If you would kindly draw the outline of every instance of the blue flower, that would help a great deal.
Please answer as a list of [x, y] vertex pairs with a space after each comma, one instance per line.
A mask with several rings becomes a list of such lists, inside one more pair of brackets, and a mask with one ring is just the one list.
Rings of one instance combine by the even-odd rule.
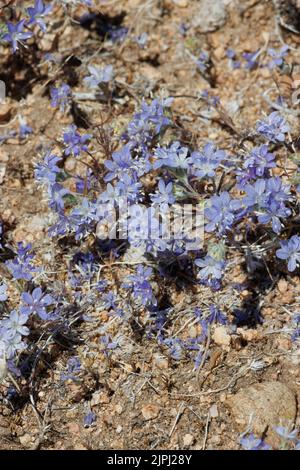
[[164, 251], [166, 248], [166, 240], [164, 239], [165, 229], [164, 224], [159, 221], [157, 210], [154, 206], [149, 207], [145, 207], [141, 205], [136, 204], [129, 206], [128, 213], [127, 234], [128, 240], [131, 245], [137, 247], [144, 246], [146, 252], [158, 249], [160, 251]]
[[288, 271], [293, 272], [299, 266], [300, 262], [300, 236], [294, 235], [288, 240], [284, 240], [280, 242], [281, 248], [276, 251], [276, 255], [279, 259], [288, 260]]
[[81, 371], [81, 363], [78, 357], [73, 356], [68, 360], [67, 365], [67, 373], [62, 373], [61, 376], [61, 380], [63, 381], [72, 380], [76, 382], [78, 373]]
[[75, 231], [75, 239], [78, 240], [89, 233], [93, 231], [95, 227], [95, 221], [97, 220], [96, 213], [96, 204], [92, 202], [87, 198], [83, 198], [80, 204], [73, 209], [70, 214], [72, 227]]
[[118, 346], [118, 342], [111, 339], [110, 335], [106, 334], [105, 335], [100, 337], [100, 343], [102, 344], [103, 348], [102, 350], [104, 354], [107, 358], [110, 356], [112, 350], [116, 349]]
[[290, 129], [289, 125], [286, 122], [285, 118], [280, 115], [276, 110], [269, 115], [265, 121], [261, 121], [261, 120], [257, 122], [257, 131], [261, 134], [268, 140], [274, 142], [279, 142], [281, 143], [285, 141], [285, 135]]
[[87, 142], [93, 138], [91, 134], [80, 135], [75, 125], [70, 125], [66, 132], [63, 133], [63, 140], [65, 147], [65, 155], [70, 156], [68, 155], [73, 155], [74, 157], [78, 157], [82, 151], [87, 152], [88, 148]]
[[102, 299], [104, 307], [109, 310], [109, 309], [113, 309], [114, 311], [117, 307], [117, 303], [116, 305], [117, 299], [117, 298], [115, 294], [111, 291], [110, 291], [107, 293], [103, 294]]
[[136, 37], [135, 40], [137, 44], [138, 44], [140, 48], [144, 49], [149, 39], [148, 34], [145, 32], [143, 32], [143, 33]]
[[58, 212], [58, 216], [55, 224], [51, 226], [48, 232], [50, 237], [55, 236], [62, 236], [67, 234], [69, 230], [71, 230], [72, 226], [72, 222], [69, 216], [64, 215], [64, 213], [60, 212]]
[[142, 102], [140, 111], [136, 113], [127, 128], [124, 138], [129, 141], [133, 147], [138, 148], [139, 152], [145, 153], [152, 141], [154, 136], [158, 135], [161, 132], [171, 123], [170, 119], [165, 116], [165, 108], [169, 107], [172, 102], [172, 98], [162, 100], [154, 99], [149, 105], [144, 101]]
[[25, 32], [23, 31], [25, 24], [25, 20], [22, 20], [15, 24], [11, 22], [7, 22], [8, 33], [4, 34], [3, 39], [4, 41], [11, 42], [12, 46], [13, 52], [16, 52], [19, 48], [19, 43], [23, 44], [22, 43], [22, 41], [30, 38], [34, 35], [33, 34], [32, 32]]
[[245, 66], [248, 70], [252, 70], [257, 68], [258, 64], [257, 59], [260, 53], [260, 50], [257, 51], [253, 53], [243, 53], [243, 57], [246, 61], [246, 65]]
[[56, 182], [57, 174], [62, 171], [56, 164], [61, 161], [61, 158], [55, 155], [48, 151], [45, 156], [43, 161], [36, 164], [35, 169], [35, 179], [39, 182], [48, 184]]
[[244, 168], [248, 170], [253, 168], [255, 177], [261, 177], [266, 175], [266, 170], [277, 167], [275, 161], [274, 162], [275, 157], [272, 153], [268, 152], [268, 145], [262, 145], [258, 147], [255, 147], [252, 151], [250, 156], [246, 160], [244, 164]]
[[274, 200], [270, 200], [265, 208], [258, 212], [258, 222], [264, 224], [272, 223], [272, 229], [276, 234], [280, 234], [282, 228], [282, 224], [279, 218], [286, 218], [291, 215], [291, 211], [289, 208], [285, 207], [283, 203], [279, 203]]
[[127, 201], [131, 203], [137, 202], [142, 199], [142, 192], [143, 186], [141, 182], [137, 179], [137, 175], [133, 171], [133, 174], [131, 175], [124, 173], [122, 177], [122, 180], [117, 182], [115, 188], [116, 193], [118, 194], [118, 198], [121, 203], [122, 198]]
[[29, 334], [29, 329], [25, 326], [24, 326], [27, 321], [28, 321], [29, 315], [28, 313], [24, 313], [13, 310], [10, 314], [8, 318], [3, 320], [0, 324], [8, 331], [6, 332], [11, 332], [11, 336], [18, 334], [24, 336], [28, 336]]
[[126, 144], [118, 151], [113, 152], [112, 156], [112, 160], [105, 160], [104, 164], [108, 171], [104, 178], [106, 182], [110, 181], [116, 178], [122, 180], [122, 176], [124, 173], [128, 174], [132, 174], [133, 164], [133, 160], [131, 154], [131, 144]]
[[37, 272], [39, 268], [35, 268], [31, 263], [31, 261], [34, 255], [31, 251], [31, 244], [23, 245], [23, 243], [18, 243], [17, 256], [12, 260], [5, 263], [7, 267], [10, 271], [15, 280], [20, 280], [18, 279], [30, 280], [33, 278], [32, 273]]
[[225, 159], [226, 155], [225, 151], [216, 149], [216, 147], [213, 143], [209, 142], [204, 147], [202, 152], [193, 152], [188, 160], [191, 166], [190, 170], [191, 174], [200, 177], [198, 178], [211, 177], [215, 177], [215, 169], [220, 165], [221, 161]]
[[245, 450], [270, 450], [271, 448], [269, 445], [265, 444], [263, 440], [259, 438], [256, 438], [252, 432], [251, 434], [244, 436], [240, 439], [240, 444], [243, 448]]
[[[5, 346], [5, 354], [8, 359], [12, 359], [16, 352], [24, 350], [26, 348], [26, 344], [22, 341], [22, 336], [19, 334], [14, 334], [16, 335], [6, 337], [4, 336], [3, 342]], [[3, 333], [1, 331], [1, 337]]]
[[33, 131], [31, 127], [27, 125], [26, 121], [23, 117], [19, 116], [19, 120], [20, 124], [19, 129], [19, 136], [21, 140], [26, 138], [28, 134], [29, 136]]
[[84, 420], [84, 427], [86, 427], [86, 428], [91, 426], [95, 423], [96, 419], [97, 418], [95, 413], [91, 411], [90, 411], [85, 415]]
[[190, 27], [188, 24], [184, 23], [180, 23], [178, 29], [181, 35], [184, 36], [185, 36]]
[[231, 199], [231, 198], [228, 192], [223, 192], [218, 195], [211, 197], [209, 201], [210, 205], [205, 211], [205, 216], [208, 222], [205, 227], [208, 232], [212, 232], [216, 230], [219, 235], [223, 235], [226, 231], [231, 229], [234, 223], [237, 219], [237, 212], [240, 208], [240, 201]]
[[285, 201], [290, 199], [290, 186], [282, 184], [282, 180], [279, 178], [270, 178], [268, 179], [261, 179], [256, 181], [253, 185], [247, 184], [244, 189], [246, 195], [242, 201], [245, 207], [251, 210], [253, 210], [258, 217], [258, 221], [263, 224], [267, 224], [272, 221], [272, 230], [278, 234], [281, 232], [282, 224], [279, 218], [288, 218], [291, 214], [291, 210], [283, 204]]
[[266, 201], [267, 201], [266, 188], [266, 181], [267, 180], [261, 179], [257, 181], [253, 184], [254, 185], [249, 184], [245, 186], [244, 191], [246, 192], [246, 196], [244, 197], [242, 201], [245, 206], [246, 207], [261, 206], [265, 205]]
[[269, 195], [269, 201], [274, 200], [280, 203], [291, 200], [290, 185], [284, 184], [281, 178], [279, 177], [272, 177], [274, 178], [270, 178], [266, 179], [266, 188]]
[[283, 64], [285, 56], [288, 54], [290, 48], [289, 46], [285, 44], [278, 50], [276, 50], [272, 48], [268, 48], [267, 52], [271, 59], [268, 64], [269, 69], [275, 69], [273, 68], [279, 67]]
[[102, 68], [97, 66], [89, 65], [88, 64], [88, 69], [90, 73], [90, 76], [84, 78], [84, 81], [88, 87], [93, 89], [98, 87], [101, 83], [108, 83], [112, 80], [113, 76], [113, 66], [111, 65], [106, 66]]
[[107, 27], [107, 34], [110, 40], [114, 42], [122, 42], [125, 38], [126, 37], [128, 32], [128, 28], [114, 25], [112, 27], [111, 25]]
[[206, 255], [204, 259], [195, 259], [195, 264], [199, 267], [201, 268], [198, 274], [198, 277], [202, 280], [206, 280], [210, 278], [215, 279], [221, 279], [223, 276], [223, 274], [225, 266], [225, 261], [223, 260], [218, 260], [213, 257], [209, 255]]
[[51, 99], [51, 106], [54, 107], [59, 107], [63, 113], [70, 101], [71, 95], [71, 89], [68, 84], [63, 83], [60, 87], [51, 87], [50, 91]]
[[37, 24], [43, 32], [45, 32], [47, 28], [42, 18], [49, 14], [52, 10], [52, 8], [53, 8], [51, 4], [45, 5], [42, 0], [35, 0], [35, 4], [34, 7], [28, 7], [27, 11], [30, 17], [30, 20], [28, 21], [28, 25], [35, 24]]
[[189, 160], [187, 157], [188, 153], [188, 149], [186, 147], [182, 147], [179, 142], [175, 142], [168, 148], [156, 148], [154, 155], [156, 158], [153, 165], [153, 169], [157, 169], [163, 166], [174, 168], [189, 169]]
[[178, 338], [165, 338], [167, 339], [162, 339], [161, 343], [166, 346], [169, 350], [169, 354], [171, 358], [178, 361], [182, 358], [183, 350], [183, 346], [182, 341]]
[[201, 52], [198, 58], [198, 59], [195, 60], [197, 66], [201, 73], [205, 73], [207, 69], [209, 66], [209, 55], [208, 53], [204, 51], [205, 52]]
[[230, 60], [231, 67], [234, 69], [237, 69], [241, 67], [241, 65], [240, 61], [236, 60], [236, 53], [233, 49], [229, 48], [226, 52], [226, 55]]
[[226, 317], [221, 310], [220, 310], [213, 304], [211, 304], [209, 308], [210, 309], [210, 313], [208, 317], [207, 318], [207, 322], [210, 324], [215, 323], [219, 323], [224, 325], [227, 323], [227, 319]]
[[49, 195], [49, 207], [58, 212], [59, 212], [64, 209], [64, 201], [63, 197], [68, 194], [70, 194], [70, 191], [65, 188], [60, 184], [59, 183], [55, 183], [50, 186], [49, 187], [48, 191]]
[[157, 303], [152, 290], [151, 283], [148, 281], [152, 274], [152, 269], [143, 267], [142, 265], [138, 265], [136, 270], [136, 274], [128, 276], [125, 283], [123, 283], [122, 287], [128, 289], [132, 289], [134, 298], [143, 305], [156, 305]]
[[48, 320], [52, 317], [47, 312], [47, 308], [55, 302], [52, 296], [48, 294], [43, 294], [42, 289], [38, 287], [33, 290], [31, 294], [27, 292], [22, 292], [21, 298], [24, 304], [20, 309], [21, 313], [25, 315], [35, 314], [39, 316], [43, 320]]
[[22, 336], [28, 336], [30, 330], [25, 326], [24, 326], [28, 319], [28, 315], [24, 315], [14, 310], [10, 314], [8, 318], [3, 319], [0, 323], [0, 357], [6, 356], [6, 358], [10, 359], [14, 356], [16, 352], [25, 349], [26, 345], [22, 340]]
[[152, 202], [156, 204], [168, 204], [166, 205], [172, 204], [175, 202], [175, 198], [173, 194], [173, 186], [172, 182], [170, 182], [166, 184], [161, 178], [158, 183], [158, 192], [152, 195], [151, 198]]
[[288, 426], [277, 426], [274, 428], [276, 432], [283, 440], [288, 441], [288, 440], [292, 441], [296, 441], [299, 431], [298, 429], [290, 430], [292, 429]]
[[281, 178], [275, 177], [276, 178], [261, 179], [257, 180], [253, 185], [246, 185], [244, 189], [247, 194], [248, 195], [243, 198], [243, 202], [246, 207], [248, 207], [256, 205], [260, 207], [266, 207], [273, 202], [282, 203], [289, 200], [291, 195], [290, 192], [290, 185], [283, 185]]

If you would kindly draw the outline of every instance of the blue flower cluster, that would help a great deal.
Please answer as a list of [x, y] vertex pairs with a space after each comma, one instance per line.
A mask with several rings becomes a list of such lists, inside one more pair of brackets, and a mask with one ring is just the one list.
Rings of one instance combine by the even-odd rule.
[[[31, 343], [36, 326], [42, 324], [45, 331], [63, 331], [70, 326], [70, 311], [75, 310], [75, 320], [94, 321], [86, 313], [86, 306], [99, 306], [120, 322], [131, 320], [175, 360], [186, 358], [192, 359], [196, 368], [201, 368], [206, 358], [211, 329], [217, 325], [228, 325], [228, 317], [215, 302], [191, 310], [197, 334], [184, 340], [168, 331], [173, 306], [163, 298], [162, 286], [174, 272], [184, 272], [187, 278], [215, 292], [223, 287], [231, 264], [230, 251], [235, 250], [246, 256], [253, 246], [261, 253], [268, 253], [270, 263], [278, 269], [295, 273], [300, 265], [300, 237], [297, 231], [299, 208], [299, 189], [281, 167], [282, 150], [291, 151], [291, 129], [286, 117], [275, 111], [258, 121], [247, 146], [242, 144], [233, 156], [220, 142], [203, 141], [195, 149], [180, 141], [171, 111], [173, 98], [155, 98], [150, 101], [143, 100], [120, 135], [116, 136], [100, 126], [100, 138], [94, 128], [90, 133], [73, 124], [62, 130], [54, 148], [44, 149], [43, 158], [34, 166], [35, 181], [43, 187], [55, 220], [48, 233], [53, 239], [57, 238], [68, 254], [64, 280], [46, 286], [46, 270], [37, 263], [31, 245], [19, 243], [14, 257], [10, 254], [5, 264], [13, 286], [19, 290], [19, 305], [10, 308], [10, 283], [5, 280], [0, 282], [0, 299], [3, 316], [0, 322], [0, 359], [15, 361], [16, 366], [23, 352]], [[34, 7], [27, 9], [28, 18], [9, 24], [2, 39], [11, 44], [14, 54], [33, 34], [30, 27], [46, 32], [45, 18], [52, 10], [52, 4], [36, 0]], [[91, 90], [106, 93], [114, 75], [113, 66], [88, 65], [88, 74], [82, 82]], [[70, 84], [61, 83], [50, 88], [50, 105], [67, 112], [74, 98]], [[184, 206], [202, 206], [204, 236], [198, 239], [187, 221], [181, 224]], [[108, 360], [122, 347], [120, 340], [101, 330], [99, 344], [104, 357]], [[127, 265], [129, 271], [118, 284], [101, 277], [104, 268], [110, 267], [112, 273], [115, 266]], [[69, 359], [66, 372], [61, 375], [61, 381], [76, 380], [82, 371], [79, 357]], [[251, 433], [242, 437], [240, 443], [243, 448], [254, 450], [268, 449], [267, 445]], [[270, 68], [281, 67], [289, 48], [284, 47], [279, 51], [269, 48]], [[244, 54], [247, 69], [257, 68], [260, 51]], [[203, 52], [197, 61], [198, 69], [204, 74], [210, 66], [209, 55]], [[24, 139], [33, 131], [21, 117], [19, 139]], [[211, 107], [218, 108], [220, 100], [203, 91], [202, 97]], [[277, 432], [286, 440], [295, 440], [296, 432], [278, 428]], [[111, 28], [109, 36], [116, 41], [128, 32]], [[300, 337], [299, 318], [294, 317], [293, 340]], [[239, 67], [235, 51], [226, 52], [234, 67]], [[90, 411], [84, 421], [87, 427], [93, 424], [95, 417]], [[0, 224], [0, 250], [5, 249], [2, 224]], [[143, 48], [148, 39], [140, 37], [137, 43]], [[73, 2], [90, 6], [91, 1]], [[170, 231], [170, 219], [174, 225]], [[107, 139], [105, 146], [101, 138]]]
[[[140, 111], [136, 112], [118, 141], [118, 148], [112, 151], [103, 162], [98, 161], [93, 147], [95, 138], [90, 134], [83, 134], [73, 125], [63, 133], [62, 140], [64, 147], [60, 156], [48, 151], [42, 161], [36, 165], [35, 174], [37, 181], [47, 187], [50, 208], [56, 212], [57, 220], [50, 230], [51, 236], [64, 236], [72, 234], [79, 241], [96, 234], [101, 243], [110, 240], [111, 250], [117, 250], [110, 234], [117, 234], [134, 248], [159, 261], [163, 259], [175, 260], [179, 257], [188, 257], [193, 261], [199, 282], [215, 290], [220, 289], [227, 264], [226, 257], [227, 246], [233, 242], [236, 247], [235, 234], [239, 237], [256, 231], [263, 226], [269, 235], [271, 249], [278, 259], [286, 260], [288, 270], [292, 272], [297, 268], [300, 260], [300, 244], [298, 234], [287, 240], [278, 238], [285, 230], [296, 211], [297, 200], [294, 187], [279, 176], [274, 176], [272, 172], [276, 169], [276, 146], [285, 145], [289, 125], [279, 113], [271, 113], [266, 120], [257, 122], [257, 144], [245, 155], [230, 156], [213, 142], [206, 142], [201, 150], [192, 150], [175, 140], [164, 146], [159, 144], [167, 128], [172, 126], [170, 110], [172, 99], [159, 100], [155, 99], [150, 103], [142, 102]], [[189, 252], [187, 243], [190, 233], [180, 237], [169, 236], [165, 216], [173, 208], [195, 200], [204, 203], [205, 237], [216, 242], [213, 248], [200, 245]], [[132, 300], [147, 309], [151, 319], [158, 306], [158, 302], [151, 286], [152, 269], [139, 264], [134, 275], [128, 276], [121, 287], [130, 291]], [[63, 160], [70, 155], [86, 165], [85, 175], [70, 175], [64, 168]], [[103, 295], [114, 299], [107, 307], [120, 317], [124, 315], [113, 292]], [[156, 190], [149, 189], [144, 179], [146, 175], [157, 178]], [[178, 352], [181, 346], [178, 342], [166, 344], [160, 331], [159, 337], [162, 344]], [[115, 209], [119, 209], [127, 202], [126, 218], [121, 214], [117, 221], [113, 215]], [[101, 75], [100, 71], [91, 69], [92, 76]], [[98, 77], [95, 86], [104, 80]], [[75, 287], [77, 281], [73, 274], [72, 279]], [[261, 137], [266, 141], [259, 144]], [[128, 230], [123, 233], [124, 225]]]
[[[41, 287], [36, 287], [31, 291], [22, 291], [20, 298], [20, 305], [18, 310], [13, 310], [0, 321], [0, 356], [10, 360], [14, 358], [18, 353], [26, 348], [26, 344], [23, 338], [29, 336], [30, 331], [26, 324], [33, 315], [42, 320], [54, 320], [56, 317], [54, 313], [54, 307], [55, 301], [51, 295], [43, 293]], [[41, 270], [33, 264], [35, 254], [32, 252], [31, 245], [24, 245], [19, 242], [16, 255], [13, 259], [6, 262], [6, 266], [11, 274], [12, 278], [19, 286], [22, 290], [22, 285], [29, 286], [35, 277]], [[0, 302], [7, 304], [9, 297], [7, 291], [8, 289], [6, 283], [0, 283]]]
[[[0, 34], [0, 40], [11, 45], [13, 53], [15, 53], [20, 49], [20, 45], [27, 48], [25, 41], [34, 37], [34, 32], [29, 29], [37, 27], [44, 34], [47, 30], [47, 26], [45, 22], [46, 17], [53, 12], [54, 2], [55, 0], [47, 3], [42, 0], [35, 0], [34, 6], [26, 8], [26, 17], [15, 23], [8, 21], [5, 32]], [[72, 0], [73, 4], [92, 6], [92, 0]], [[65, 2], [65, 0], [60, 1]]]

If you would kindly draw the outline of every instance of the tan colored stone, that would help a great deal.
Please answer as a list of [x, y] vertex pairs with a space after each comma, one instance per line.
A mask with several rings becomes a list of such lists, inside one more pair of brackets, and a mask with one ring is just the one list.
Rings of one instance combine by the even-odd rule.
[[80, 427], [78, 423], [74, 422], [70, 422], [68, 425], [69, 432], [72, 434], [76, 434], [79, 435], [80, 431]]
[[280, 293], [284, 293], [286, 292], [288, 288], [288, 284], [286, 280], [284, 279], [280, 279], [277, 286]]
[[68, 157], [65, 162], [64, 165], [64, 167], [66, 171], [71, 173], [75, 171], [76, 169], [77, 164], [76, 159], [72, 157]]
[[224, 56], [224, 47], [222, 46], [220, 46], [216, 48], [214, 52], [214, 55], [217, 60], [221, 60]]
[[120, 415], [123, 411], [123, 407], [119, 404], [118, 403], [115, 407], [115, 410], [118, 415]]
[[9, 159], [9, 154], [7, 152], [0, 148], [0, 162], [6, 163]]
[[153, 361], [155, 366], [158, 368], [162, 370], [167, 369], [169, 365], [168, 363], [168, 359], [165, 357], [159, 354], [154, 354], [153, 357]]
[[158, 405], [152, 404], [148, 404], [144, 406], [143, 406], [141, 411], [143, 416], [146, 421], [154, 419], [159, 415], [160, 408]]
[[51, 51], [52, 47], [53, 47], [56, 35], [57, 34], [51, 33], [46, 33], [42, 38], [39, 43], [39, 47], [42, 51], [47, 52]]
[[250, 329], [238, 328], [237, 331], [237, 333], [241, 334], [242, 338], [246, 340], [248, 342], [258, 339], [260, 335], [258, 331], [254, 329]]
[[265, 67], [265, 68], [260, 69], [261, 76], [264, 78], [270, 78], [271, 74], [270, 70], [269, 69]]
[[30, 447], [32, 444], [32, 437], [28, 434], [27, 433], [19, 437], [19, 440], [22, 446], [26, 447]]
[[217, 418], [219, 415], [217, 404], [213, 404], [210, 408], [209, 413], [210, 417], [213, 418]]
[[219, 326], [217, 327], [216, 327], [214, 332], [212, 336], [213, 339], [216, 344], [222, 346], [229, 346], [230, 344], [231, 339], [229, 334], [227, 333], [226, 329], [227, 328], [223, 326]]
[[94, 406], [100, 404], [108, 404], [110, 401], [110, 399], [107, 393], [108, 392], [99, 391], [101, 392], [97, 392], [93, 393], [91, 401], [91, 406]]
[[140, 66], [140, 72], [141, 76], [143, 76], [148, 80], [151, 82], [156, 82], [162, 78], [160, 71], [156, 68], [149, 64], [142, 64], [144, 65]]
[[185, 434], [183, 438], [183, 443], [184, 447], [189, 447], [193, 444], [195, 440], [194, 436], [188, 433], [189, 434]]
[[179, 7], [182, 8], [186, 8], [188, 5], [188, 0], [172, 0], [173, 4], [174, 4]]
[[276, 339], [275, 344], [278, 348], [278, 349], [287, 351], [291, 349], [292, 343], [291, 339], [287, 337], [281, 336]]
[[207, 2], [207, 0], [201, 0], [196, 3], [195, 7], [192, 12], [192, 25], [200, 30], [198, 31], [205, 33], [214, 31], [220, 27], [225, 23], [227, 15], [226, 13], [225, 4], [223, 0], [215, 0], [212, 2]]

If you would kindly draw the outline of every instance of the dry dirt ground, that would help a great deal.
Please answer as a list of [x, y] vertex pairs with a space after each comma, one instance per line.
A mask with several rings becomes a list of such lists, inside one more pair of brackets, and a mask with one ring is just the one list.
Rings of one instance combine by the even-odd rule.
[[[75, 121], [79, 127], [93, 128], [104, 119], [117, 131], [126, 124], [142, 98], [162, 95], [175, 97], [172, 108], [181, 140], [199, 145], [209, 139], [226, 149], [232, 148], [238, 140], [234, 130], [218, 117], [208, 114], [202, 102], [194, 98], [198, 92], [211, 88], [238, 129], [250, 129], [269, 107], [263, 95], [264, 91], [274, 86], [272, 71], [264, 67], [250, 72], [244, 68], [233, 70], [226, 55], [227, 48], [235, 49], [240, 54], [255, 51], [269, 44], [279, 47], [282, 40], [293, 47], [290, 60], [300, 65], [298, 50], [300, 36], [279, 27], [272, 1], [226, 1], [226, 18], [218, 24], [206, 27], [212, 31], [201, 32], [201, 18], [197, 17], [199, 2], [184, 0], [146, 1], [123, 1], [98, 2], [101, 19], [126, 26], [132, 35], [148, 32], [149, 44], [144, 50], [128, 39], [116, 45], [98, 36], [94, 26], [83, 29], [77, 21], [84, 8], [77, 11], [73, 19], [57, 17], [40, 43], [37, 62], [33, 64], [11, 56], [7, 48], [0, 48], [1, 77], [7, 84], [6, 108], [0, 111], [1, 131], [12, 128], [18, 112], [26, 117], [34, 132], [23, 144], [12, 138], [0, 147], [0, 162], [6, 171], [0, 186], [0, 213], [5, 225], [8, 245], [15, 246], [16, 242], [24, 240], [33, 244], [40, 262], [49, 266], [49, 272], [59, 270], [64, 248], [45, 236], [51, 219], [45, 196], [33, 179], [34, 163], [47, 146], [52, 146], [64, 126]], [[126, 345], [121, 355], [115, 354], [108, 361], [99, 348], [99, 329], [107, 323], [112, 333], [121, 327], [104, 311], [88, 312], [94, 319], [94, 323], [84, 322], [76, 326], [77, 345], [53, 344], [37, 368], [34, 379], [34, 407], [26, 391], [26, 378], [19, 383], [25, 395], [14, 407], [4, 398], [7, 385], [1, 385], [2, 397], [0, 403], [0, 449], [40, 448], [45, 449], [239, 449], [238, 436], [243, 430], [236, 421], [228, 402], [229, 397], [256, 384], [278, 381], [288, 386], [299, 400], [300, 394], [300, 349], [282, 329], [290, 324], [290, 312], [296, 313], [299, 302], [299, 278], [280, 273], [271, 279], [251, 279], [232, 253], [232, 268], [226, 274], [226, 289], [213, 295], [232, 320], [232, 309], [249, 303], [259, 308], [264, 322], [211, 334], [208, 358], [197, 377], [192, 360], [173, 361], [161, 352], [155, 341], [150, 341], [128, 326], [121, 326]], [[85, 71], [84, 65], [91, 62], [114, 65], [118, 100], [109, 104], [89, 101], [78, 101], [78, 108], [64, 115], [50, 107], [49, 84], [62, 78], [71, 85], [73, 92], [80, 92]], [[169, 302], [174, 308], [172, 328], [182, 339], [197, 335], [197, 328], [193, 321], [192, 308], [210, 303], [213, 294], [203, 286], [181, 284], [165, 279], [164, 286]], [[208, 50], [214, 64], [208, 81], [197, 71], [190, 54]], [[81, 359], [82, 369], [76, 382], [59, 380], [69, 358], [75, 355]], [[104, 275], [117, 284], [128, 272], [126, 267], [107, 264]], [[50, 51], [62, 57], [62, 62], [50, 68], [43, 60], [44, 54]], [[97, 416], [95, 425], [84, 428], [83, 420], [90, 407]], [[190, 26], [184, 37], [179, 30], [181, 22]], [[294, 422], [300, 424], [300, 414]]]

